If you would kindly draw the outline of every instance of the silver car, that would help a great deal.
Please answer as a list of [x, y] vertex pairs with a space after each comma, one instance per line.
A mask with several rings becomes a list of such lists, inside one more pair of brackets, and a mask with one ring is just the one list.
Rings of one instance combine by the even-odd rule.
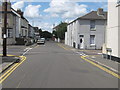
[[37, 40], [37, 44], [45, 44], [45, 38], [41, 38]]

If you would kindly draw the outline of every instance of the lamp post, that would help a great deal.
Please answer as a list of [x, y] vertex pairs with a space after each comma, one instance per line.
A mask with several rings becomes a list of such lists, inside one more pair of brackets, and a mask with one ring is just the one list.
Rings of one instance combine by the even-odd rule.
[[3, 9], [4, 13], [4, 22], [3, 35], [3, 57], [7, 56], [7, 44], [6, 46], [7, 42], [7, 0], [5, 0], [4, 3], [4, 11]]

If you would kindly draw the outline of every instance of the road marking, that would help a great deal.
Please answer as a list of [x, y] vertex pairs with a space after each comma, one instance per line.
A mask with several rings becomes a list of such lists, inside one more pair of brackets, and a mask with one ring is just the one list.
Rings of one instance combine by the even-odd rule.
[[22, 56], [23, 56], [33, 48], [26, 48], [25, 51]]
[[60, 44], [57, 44], [58, 46], [66, 50], [71, 50], [67, 48]]
[[119, 71], [112, 68], [108, 66], [97, 61], [93, 59], [89, 58], [91, 60], [94, 62], [98, 63], [98, 64], [106, 67], [117, 73], [119, 73]]
[[22, 82], [26, 75], [24, 74], [22, 78], [18, 84], [16, 88], [19, 88]]
[[108, 69], [101, 66], [97, 64], [90, 60], [86, 59], [87, 56], [81, 56], [82, 59], [88, 62], [97, 67], [110, 74], [120, 79], [120, 75], [117, 74], [109, 70]]
[[11, 63], [9, 64], [4, 68], [2, 68], [2, 70], [0, 72], [1, 72], [7, 68], [7, 67], [11, 65]]
[[[120, 75], [117, 74], [111, 71], [111, 70], [115, 70], [114, 69], [108, 70], [108, 69], [104, 67], [99, 65], [100, 64], [97, 64], [90, 60], [86, 59], [86, 57], [90, 56], [85, 54], [79, 54], [82, 55], [81, 58], [86, 61], [97, 67], [106, 72], [120, 79]], [[57, 45], [59, 46], [65, 49], [66, 50], [70, 50], [68, 49], [63, 46], [59, 44]], [[97, 56], [99, 55], [95, 55], [93, 56]], [[100, 54], [100, 53], [99, 52], [99, 54]]]
[[98, 55], [102, 55], [102, 53], [98, 53]]
[[[24, 56], [20, 56], [18, 57], [22, 58], [20, 63], [17, 63], [6, 72], [0, 77], [1, 81], [0, 79], [0, 85], [5, 79], [6, 81], [7, 77], [9, 77], [12, 73], [14, 71], [26, 60], [26, 57]], [[14, 56], [13, 54], [12, 56]]]
[[36, 48], [40, 46], [40, 45], [35, 46], [37, 47], [33, 47]]

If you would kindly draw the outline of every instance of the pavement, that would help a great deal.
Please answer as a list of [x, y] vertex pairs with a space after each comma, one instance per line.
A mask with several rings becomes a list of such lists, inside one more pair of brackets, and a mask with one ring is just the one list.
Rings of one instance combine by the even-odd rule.
[[3, 60], [1, 61], [0, 62], [1, 62], [0, 65], [0, 75], [2, 73], [14, 64], [16, 61], [17, 60], [19, 59], [20, 61], [20, 58], [14, 56], [10, 56], [4, 57], [0, 56], [0, 60]]
[[[12, 71], [10, 73], [6, 79], [4, 81], [3, 79], [2, 86], [4, 88], [118, 88], [119, 86], [119, 82], [118, 84], [119, 79], [115, 76], [114, 75], [112, 71], [107, 68], [97, 64], [91, 63], [89, 58], [96, 60], [102, 61], [101, 58], [101, 55], [99, 55], [100, 57], [91, 57], [83, 52], [82, 51], [78, 53], [73, 48], [71, 49], [64, 45], [51, 42], [46, 42], [46, 44], [44, 45], [39, 45], [34, 48], [31, 49], [30, 48], [28, 52], [24, 54], [26, 58], [26, 59], [19, 67]], [[116, 69], [117, 66], [114, 66], [118, 63], [110, 62], [112, 63], [107, 63], [109, 67], [113, 66], [112, 68]], [[83, 55], [86, 59], [84, 59], [82, 57]], [[104, 68], [105, 68], [107, 69], [104, 70]], [[107, 64], [105, 63], [104, 63], [105, 65]], [[93, 55], [94, 56], [95, 52]], [[109, 71], [111, 72], [106, 72]]]
[[[20, 45], [10, 45], [6, 47], [8, 48], [7, 49], [8, 55], [15, 55], [13, 56], [2, 57], [2, 46], [0, 46], [0, 55], [1, 53], [0, 58], [0, 73], [2, 73], [6, 70], [10, 68], [16, 61], [16, 60], [21, 59], [16, 56], [21, 56], [26, 50], [24, 49], [28, 48], [28, 47]], [[30, 47], [34, 47], [35, 45], [36, 44], [29, 46]]]

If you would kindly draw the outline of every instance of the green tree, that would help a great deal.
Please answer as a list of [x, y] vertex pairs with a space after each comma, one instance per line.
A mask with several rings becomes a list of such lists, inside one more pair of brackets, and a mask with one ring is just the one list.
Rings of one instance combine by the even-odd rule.
[[42, 35], [42, 29], [39, 29], [39, 34], [41, 38]]
[[43, 31], [41, 37], [47, 39], [48, 38], [52, 38], [52, 33], [51, 33], [47, 31]]
[[54, 34], [56, 38], [60, 38], [62, 40], [66, 39], [65, 38], [65, 33], [67, 30], [67, 23], [63, 22], [62, 22], [56, 27], [56, 31], [53, 31], [53, 35]]

